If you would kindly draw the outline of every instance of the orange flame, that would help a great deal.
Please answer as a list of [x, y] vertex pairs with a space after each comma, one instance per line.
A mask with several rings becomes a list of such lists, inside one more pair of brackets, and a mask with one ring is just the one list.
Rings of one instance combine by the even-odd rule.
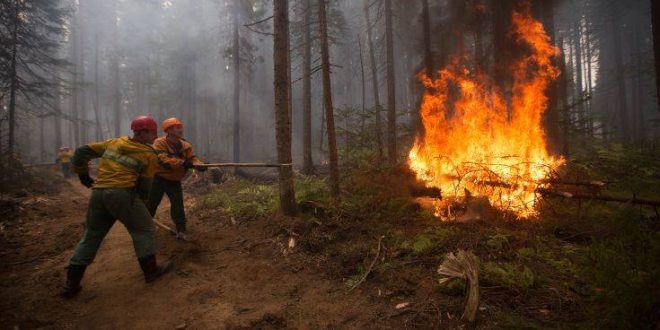
[[529, 54], [514, 63], [511, 69], [513, 74], [512, 93], [509, 106], [502, 94], [484, 73], [471, 74], [461, 62], [465, 59], [457, 58], [440, 72], [437, 81], [425, 75], [419, 75], [426, 89], [421, 108], [421, 115], [425, 131], [424, 135], [418, 138], [409, 153], [409, 165], [420, 180], [424, 181], [428, 186], [441, 188], [444, 196], [462, 197], [467, 189], [473, 194], [487, 197], [492, 205], [500, 209], [514, 211], [520, 218], [535, 215], [536, 189], [563, 163], [563, 159], [549, 154], [542, 124], [542, 118], [548, 102], [545, 92], [550, 82], [559, 75], [559, 70], [552, 64], [552, 58], [558, 54], [558, 49], [552, 45], [541, 23], [535, 20], [528, 11], [513, 13], [513, 35], [518, 43], [528, 46]]

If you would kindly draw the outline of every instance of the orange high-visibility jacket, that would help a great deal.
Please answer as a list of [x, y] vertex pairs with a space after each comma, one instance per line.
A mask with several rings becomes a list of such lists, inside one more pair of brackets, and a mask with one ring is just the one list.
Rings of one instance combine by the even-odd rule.
[[160, 137], [154, 141], [153, 146], [158, 157], [158, 167], [156, 175], [168, 180], [175, 181], [181, 181], [186, 174], [186, 170], [183, 166], [184, 161], [188, 160], [195, 164], [201, 164], [202, 162], [194, 153], [191, 145], [188, 141], [181, 139], [179, 148], [168, 141], [166, 137]]

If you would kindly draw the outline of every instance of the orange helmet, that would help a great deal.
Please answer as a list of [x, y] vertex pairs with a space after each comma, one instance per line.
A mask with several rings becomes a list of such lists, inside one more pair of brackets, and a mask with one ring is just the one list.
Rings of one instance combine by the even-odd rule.
[[170, 118], [169, 118], [163, 121], [162, 125], [163, 127], [163, 131], [167, 131], [170, 127], [179, 125], [183, 127], [183, 123], [181, 121], [174, 117]]

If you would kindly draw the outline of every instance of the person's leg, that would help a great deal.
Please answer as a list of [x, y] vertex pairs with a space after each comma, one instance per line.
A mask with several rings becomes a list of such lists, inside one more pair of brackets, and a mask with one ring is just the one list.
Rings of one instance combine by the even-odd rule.
[[149, 212], [153, 218], [155, 215], [158, 207], [162, 199], [165, 192], [164, 181], [159, 176], [155, 176], [153, 180], [152, 186], [149, 194], [149, 198], [147, 204]]
[[103, 197], [105, 190], [93, 189], [86, 216], [86, 229], [81, 240], [76, 247], [70, 263], [74, 265], [87, 265], [91, 264], [95, 257], [101, 243], [114, 223], [116, 218], [109, 212], [104, 203]]
[[92, 195], [90, 200], [86, 217], [86, 229], [81, 240], [76, 247], [67, 270], [67, 279], [64, 289], [60, 295], [65, 298], [73, 298], [82, 288], [80, 284], [86, 268], [94, 259], [102, 241], [114, 223], [115, 219], [107, 210], [103, 203], [103, 190], [92, 190]]
[[112, 211], [127, 229], [132, 239], [136, 256], [144, 273], [146, 282], [151, 282], [169, 270], [170, 266], [168, 262], [160, 266], [156, 264], [155, 249], [155, 230], [151, 215], [142, 201], [130, 190], [122, 190], [118, 189], [113, 191], [112, 199], [114, 204]]
[[181, 182], [168, 182], [167, 194], [171, 204], [171, 208], [170, 212], [172, 220], [176, 226], [177, 232], [186, 233], [186, 217], [185, 213], [183, 195]]

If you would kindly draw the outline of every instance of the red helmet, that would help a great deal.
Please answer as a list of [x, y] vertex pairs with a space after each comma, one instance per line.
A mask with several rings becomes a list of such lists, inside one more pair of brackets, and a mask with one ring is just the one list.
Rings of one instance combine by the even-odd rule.
[[131, 123], [131, 128], [134, 132], [146, 130], [149, 131], [157, 131], [157, 124], [153, 118], [149, 116], [139, 116], [135, 118], [134, 118]]

